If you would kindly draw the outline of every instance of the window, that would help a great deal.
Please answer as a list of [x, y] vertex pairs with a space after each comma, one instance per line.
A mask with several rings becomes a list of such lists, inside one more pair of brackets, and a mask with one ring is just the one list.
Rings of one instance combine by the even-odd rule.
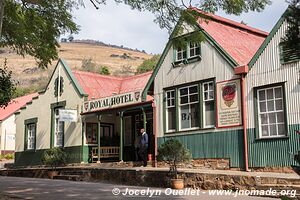
[[179, 98], [180, 118], [180, 129], [186, 129], [199, 127], [199, 123], [198, 112], [199, 108], [198, 93], [198, 85], [194, 85], [192, 86], [184, 87], [179, 89]]
[[286, 131], [285, 112], [284, 107], [283, 90], [283, 86], [277, 86], [275, 87], [270, 87], [262, 89], [257, 89], [258, 112], [259, 131], [259, 135], [261, 138], [276, 137], [286, 136]]
[[86, 143], [89, 144], [97, 144], [98, 140], [97, 142], [98, 132], [98, 124], [96, 123], [87, 123], [86, 126]]
[[208, 82], [203, 83], [203, 102], [204, 120], [204, 127], [214, 127], [215, 125], [215, 113], [214, 94], [214, 82], [212, 81]]
[[187, 59], [188, 60], [190, 60], [186, 62], [188, 62], [195, 59], [198, 55], [199, 57], [201, 53], [200, 43], [194, 42], [189, 42], [183, 47], [177, 47], [175, 50], [175, 64], [181, 63], [183, 61]]
[[279, 44], [280, 54], [280, 60], [282, 64], [296, 61], [300, 60], [300, 48], [294, 47], [290, 45], [286, 42], [282, 42]]
[[54, 146], [57, 147], [63, 147], [64, 133], [64, 122], [59, 120], [59, 108], [56, 108], [54, 111], [55, 115], [54, 118]]
[[167, 112], [166, 116], [167, 124], [167, 130], [168, 132], [177, 130], [176, 129], [176, 115], [175, 98], [175, 90], [170, 90], [166, 92], [166, 106]]
[[190, 41], [190, 45], [189, 49], [190, 53], [189, 56], [190, 58], [193, 57], [200, 55], [200, 45], [199, 43], [191, 42]]
[[30, 123], [26, 125], [27, 127], [26, 126], [27, 130], [27, 150], [31, 150], [35, 149], [36, 133], [36, 123]]
[[186, 59], [187, 57], [187, 52], [185, 48], [178, 47], [176, 51], [176, 61], [181, 61]]

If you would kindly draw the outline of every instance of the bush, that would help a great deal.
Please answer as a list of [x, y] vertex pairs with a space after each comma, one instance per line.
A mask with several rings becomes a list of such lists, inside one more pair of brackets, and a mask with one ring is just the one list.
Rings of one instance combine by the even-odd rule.
[[108, 67], [106, 66], [101, 66], [99, 72], [99, 74], [106, 75], [110, 75], [110, 72]]
[[160, 55], [155, 55], [151, 58], [146, 60], [139, 66], [138, 65], [137, 72], [135, 73], [139, 74], [147, 72], [153, 70], [157, 64], [160, 58]]
[[10, 160], [14, 159], [14, 154], [12, 152], [11, 154], [7, 154], [3, 156], [4, 158], [5, 159]]
[[168, 140], [163, 144], [159, 147], [158, 152], [157, 160], [160, 161], [166, 161], [170, 168], [170, 172], [173, 174], [174, 178], [177, 178], [177, 167], [178, 163], [183, 162], [190, 162], [192, 156], [191, 155], [190, 151], [179, 141], [174, 139], [169, 139], [171, 140]]
[[53, 148], [52, 148], [45, 151], [42, 157], [42, 162], [46, 165], [51, 166], [52, 170], [54, 170], [57, 168], [55, 167], [61, 166], [66, 164], [66, 158], [67, 158], [66, 154], [61, 148], [57, 147]]

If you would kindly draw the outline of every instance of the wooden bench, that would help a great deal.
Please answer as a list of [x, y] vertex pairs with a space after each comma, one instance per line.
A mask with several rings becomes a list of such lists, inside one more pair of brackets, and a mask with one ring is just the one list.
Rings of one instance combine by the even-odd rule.
[[[103, 158], [119, 158], [120, 147], [114, 146], [108, 146], [106, 147], [100, 147], [100, 159]], [[92, 147], [92, 162], [97, 162], [98, 160], [98, 147]]]

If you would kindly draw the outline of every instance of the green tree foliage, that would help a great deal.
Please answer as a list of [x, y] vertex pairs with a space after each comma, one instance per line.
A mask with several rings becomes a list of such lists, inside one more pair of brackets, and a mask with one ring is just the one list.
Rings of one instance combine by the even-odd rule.
[[175, 139], [171, 139], [169, 140], [168, 140], [164, 143], [158, 148], [158, 153], [157, 160], [160, 161], [164, 161], [168, 163], [170, 167], [170, 172], [173, 174], [174, 178], [177, 178], [177, 169], [178, 163], [183, 162], [190, 162], [190, 161], [192, 157], [190, 151], [179, 141]]
[[83, 59], [82, 61], [82, 65], [81, 67], [83, 71], [93, 72], [94, 73], [98, 73], [104, 75], [110, 75], [110, 72], [108, 67], [106, 66], [97, 66], [97, 62], [96, 64], [92, 59], [93, 58], [89, 58], [87, 59]]
[[0, 108], [2, 107], [6, 107], [12, 98], [16, 89], [15, 87], [15, 83], [12, 79], [12, 72], [9, 70], [8, 69], [6, 59], [3, 67], [0, 67]]
[[[74, 22], [72, 18], [71, 11], [76, 4], [70, 0], [38, 0], [34, 1], [32, 0], [28, 1], [20, 0], [4, 0], [4, 10], [2, 31], [0, 43], [0, 47], [9, 47], [15, 50], [19, 54], [23, 56], [30, 55], [36, 58], [37, 62], [40, 67], [46, 67], [54, 59], [58, 59], [57, 47], [59, 47], [57, 39], [60, 35], [69, 32], [73, 33], [78, 31], [78, 27]], [[33, 4], [27, 2], [35, 2]]]
[[289, 25], [286, 35], [283, 39], [289, 47], [294, 50], [298, 53], [298, 57], [300, 57], [300, 1], [298, 0], [293, 0], [289, 1], [290, 4], [289, 9], [288, 9], [286, 18]]
[[111, 74], [109, 68], [106, 66], [101, 66], [99, 72], [100, 74], [105, 75], [110, 75]]
[[149, 59], [145, 60], [144, 60], [142, 64], [138, 66], [137, 71], [136, 73], [139, 74], [147, 72], [153, 70], [157, 64], [160, 58], [160, 55], [155, 55]]

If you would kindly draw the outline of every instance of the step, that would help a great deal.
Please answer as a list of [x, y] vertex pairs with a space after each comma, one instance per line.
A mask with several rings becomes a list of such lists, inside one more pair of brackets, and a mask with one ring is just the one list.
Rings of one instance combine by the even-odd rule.
[[78, 175], [57, 175], [52, 177], [54, 178], [52, 179], [62, 180], [77, 181], [81, 181], [83, 180], [82, 176]]

